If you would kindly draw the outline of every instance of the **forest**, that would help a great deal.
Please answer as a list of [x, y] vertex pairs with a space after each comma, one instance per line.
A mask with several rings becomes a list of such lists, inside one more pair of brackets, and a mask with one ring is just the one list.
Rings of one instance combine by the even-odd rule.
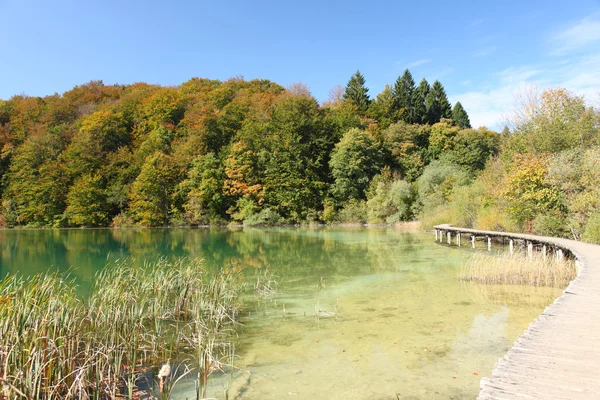
[[63, 93], [41, 98], [18, 95], [0, 102], [0, 227], [53, 227], [255, 225], [343, 223], [393, 223], [419, 219], [425, 229], [440, 221], [468, 227], [531, 232], [600, 241], [600, 174], [594, 166], [600, 158], [599, 112], [578, 97], [561, 88], [530, 94], [501, 133], [483, 127], [472, 129], [466, 109], [459, 103], [451, 105], [439, 80], [430, 85], [424, 78], [417, 85], [408, 69], [375, 97], [370, 97], [365, 78], [358, 70], [345, 85], [332, 89], [329, 100], [320, 104], [302, 83], [285, 88], [268, 80], [234, 78], [224, 81], [194, 78], [174, 88], [148, 84], [107, 85], [95, 80]]

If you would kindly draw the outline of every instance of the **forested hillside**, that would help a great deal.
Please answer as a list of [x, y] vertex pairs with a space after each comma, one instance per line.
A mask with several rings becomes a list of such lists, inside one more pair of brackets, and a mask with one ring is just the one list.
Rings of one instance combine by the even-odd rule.
[[440, 81], [430, 86], [424, 78], [417, 87], [409, 71], [372, 100], [359, 71], [324, 104], [320, 106], [302, 83], [286, 88], [266, 80], [231, 79], [224, 82], [194, 78], [174, 88], [141, 83], [109, 86], [95, 80], [64, 93], [42, 98], [19, 96], [0, 102], [0, 142], [1, 208], [0, 223], [4, 226], [153, 226], [237, 223], [256, 224], [328, 222], [391, 222], [413, 219], [419, 210], [416, 181], [430, 162], [444, 158], [444, 166], [454, 162], [470, 175], [483, 168], [487, 159], [498, 151], [499, 135], [484, 128], [471, 130], [467, 113], [458, 102], [452, 109]]
[[[442, 183], [430, 191], [436, 195], [424, 196], [423, 222], [426, 227], [444, 221], [458, 225], [486, 229], [516, 231], [564, 237], [600, 243], [600, 112], [586, 104], [583, 98], [575, 96], [562, 89], [526, 93], [511, 120], [512, 130], [504, 128], [500, 155], [489, 160], [485, 169], [475, 176], [453, 170], [439, 170], [437, 181]], [[444, 191], [445, 182], [452, 182], [452, 191]], [[427, 168], [421, 179], [427, 179], [429, 172]]]
[[451, 106], [441, 83], [423, 80], [417, 85], [408, 71], [372, 99], [358, 70], [344, 87], [333, 89], [329, 100], [320, 106], [302, 83], [286, 88], [266, 80], [231, 79], [224, 82], [194, 78], [174, 88], [142, 83], [110, 86], [93, 81], [62, 94], [42, 98], [19, 96], [0, 102], [1, 226], [161, 226], [242, 223], [246, 225], [359, 222], [386, 223], [421, 219], [425, 228], [442, 221], [470, 227], [531, 232], [600, 241], [600, 155], [599, 112], [562, 88], [529, 95], [500, 135], [483, 127], [472, 130], [467, 113], [459, 102]]

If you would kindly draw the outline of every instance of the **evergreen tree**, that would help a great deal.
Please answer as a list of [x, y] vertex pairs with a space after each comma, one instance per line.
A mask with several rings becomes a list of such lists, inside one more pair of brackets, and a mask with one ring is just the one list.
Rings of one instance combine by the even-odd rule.
[[414, 123], [423, 124], [427, 123], [428, 121], [427, 117], [426, 98], [430, 90], [430, 86], [424, 77], [414, 92], [413, 99], [413, 107]]
[[454, 107], [452, 111], [452, 119], [455, 125], [461, 128], [471, 128], [470, 120], [467, 113], [460, 102], [457, 102]]
[[352, 104], [356, 105], [361, 112], [366, 112], [368, 108], [370, 103], [370, 99], [367, 93], [369, 89], [365, 87], [365, 79], [358, 69], [355, 74], [351, 77], [347, 84], [344, 95], [344, 99], [349, 100]]
[[446, 95], [444, 87], [437, 79], [432, 86], [431, 89], [426, 98], [426, 104], [428, 120], [429, 125], [439, 122], [443, 118], [451, 119], [451, 107]]
[[415, 118], [413, 100], [414, 93], [416, 89], [414, 80], [409, 70], [406, 69], [403, 75], [397, 79], [394, 85], [393, 92], [396, 107], [401, 113], [403, 120], [408, 123], [413, 123]]

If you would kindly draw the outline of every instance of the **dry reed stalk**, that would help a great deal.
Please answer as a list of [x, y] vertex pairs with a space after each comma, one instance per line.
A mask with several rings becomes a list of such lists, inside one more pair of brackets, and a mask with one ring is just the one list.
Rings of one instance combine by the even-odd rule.
[[577, 268], [574, 262], [570, 260], [558, 260], [552, 257], [545, 257], [540, 254], [534, 254], [533, 257], [527, 257], [524, 253], [516, 252], [512, 255], [507, 252], [496, 256], [480, 253], [473, 254], [463, 266], [460, 271], [460, 279], [488, 284], [526, 285], [555, 287], [564, 288], [577, 275]]
[[[96, 276], [90, 297], [85, 301], [77, 296], [74, 282], [56, 273], [38, 275], [28, 278], [8, 277], [0, 281], [0, 371], [1, 393], [9, 398], [54, 399], [113, 399], [123, 394], [132, 400], [139, 392], [136, 386], [140, 372], [160, 365], [160, 361], [184, 352], [198, 354], [197, 360], [179, 360], [180, 364], [191, 363], [192, 367], [185, 366], [186, 375], [195, 367], [202, 370], [204, 388], [213, 367], [228, 354], [235, 326], [236, 306], [240, 288], [236, 275], [225, 270], [209, 275], [200, 261], [179, 260], [172, 263], [162, 259], [141, 269], [133, 267], [124, 261], [108, 266]], [[167, 399], [179, 378], [164, 383]], [[208, 366], [205, 360], [211, 360]]]

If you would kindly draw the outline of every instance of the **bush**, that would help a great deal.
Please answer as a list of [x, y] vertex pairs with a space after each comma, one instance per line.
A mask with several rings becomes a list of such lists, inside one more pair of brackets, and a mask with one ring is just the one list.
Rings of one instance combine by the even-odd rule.
[[340, 223], [365, 223], [367, 219], [367, 207], [365, 201], [355, 200], [354, 199], [345, 203], [343, 207], [337, 214], [336, 221]]
[[600, 244], [600, 212], [590, 217], [586, 225], [585, 230], [583, 234], [583, 240], [588, 242]]
[[115, 227], [129, 227], [136, 226], [136, 224], [133, 218], [129, 215], [123, 212], [113, 218], [112, 222], [112, 226]]
[[429, 206], [433, 208], [438, 205], [446, 203], [450, 198], [450, 196], [455, 187], [463, 186], [469, 183], [469, 176], [462, 168], [453, 163], [445, 159], [441, 159], [433, 162], [426, 167], [421, 177], [417, 180], [419, 200], [425, 207]]
[[450, 223], [452, 222], [452, 214], [450, 208], [446, 205], [441, 205], [429, 210], [429, 212], [423, 214], [420, 219], [420, 228], [423, 230], [428, 230], [432, 229], [436, 225]]
[[566, 228], [567, 226], [565, 216], [559, 213], [550, 213], [546, 214], [542, 214], [535, 217], [533, 224], [535, 233], [546, 236], [567, 236], [568, 232]]
[[505, 210], [497, 207], [487, 207], [479, 210], [477, 216], [475, 226], [477, 229], [502, 231], [513, 232], [518, 232], [522, 229], [513, 221]]
[[249, 215], [243, 222], [243, 226], [268, 226], [277, 225], [283, 223], [284, 221], [282, 217], [274, 211], [267, 207], [258, 213]]

